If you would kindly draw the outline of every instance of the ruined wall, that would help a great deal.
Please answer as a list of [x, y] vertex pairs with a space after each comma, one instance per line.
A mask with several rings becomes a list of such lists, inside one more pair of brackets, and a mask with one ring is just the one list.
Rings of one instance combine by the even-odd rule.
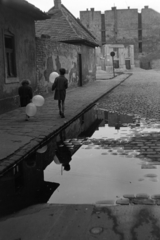
[[[19, 86], [19, 83], [22, 79], [27, 78], [31, 80], [33, 89], [35, 88], [36, 84], [36, 76], [35, 53], [35, 32], [34, 21], [28, 17], [10, 9], [5, 8], [1, 6], [0, 11], [0, 114], [8, 111], [18, 107], [19, 105], [19, 99], [17, 95], [17, 91]], [[5, 60], [4, 33], [8, 32], [13, 34], [15, 43], [15, 50], [16, 68], [17, 76], [13, 78], [8, 78], [7, 76]]]
[[143, 68], [160, 68], [160, 14], [152, 9], [145, 7], [147, 8], [142, 9], [142, 54], [139, 55], [140, 62]]
[[64, 67], [67, 71], [66, 76], [69, 83], [69, 87], [75, 87], [79, 86], [79, 71], [78, 58], [78, 54], [82, 54], [82, 71], [83, 75], [82, 80], [82, 84], [84, 84], [93, 78], [93, 73], [95, 77], [95, 70], [94, 72], [95, 64], [95, 58], [94, 54], [95, 52], [94, 48], [80, 46], [56, 42], [49, 39], [43, 38], [36, 38], [37, 56], [37, 85], [41, 94], [47, 94], [51, 92], [51, 85], [49, 82], [49, 77], [50, 73], [54, 71], [58, 72], [59, 68]]
[[101, 12], [99, 11], [94, 11], [94, 8], [91, 8], [91, 11], [80, 11], [80, 18], [83, 25], [99, 40], [100, 43], [101, 41]]

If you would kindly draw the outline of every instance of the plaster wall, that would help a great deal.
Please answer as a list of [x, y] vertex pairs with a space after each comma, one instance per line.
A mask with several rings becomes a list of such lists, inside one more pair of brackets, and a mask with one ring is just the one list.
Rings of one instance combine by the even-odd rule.
[[78, 54], [81, 54], [82, 58], [82, 84], [83, 84], [94, 79], [95, 73], [96, 58], [95, 57], [95, 49], [85, 46], [81, 46], [55, 42], [49, 39], [43, 38], [37, 38], [36, 43], [37, 51], [36, 49], [37, 57], [37, 83], [38, 91], [43, 95], [51, 93], [51, 85], [49, 81], [49, 75], [53, 72], [59, 72], [59, 68], [65, 68], [67, 72], [66, 73], [66, 78], [68, 79], [69, 87], [75, 87], [79, 86], [79, 71], [78, 58]]
[[[26, 15], [21, 15], [20, 13], [8, 8], [1, 6], [0, 11], [0, 113], [3, 113], [18, 107], [19, 105], [19, 98], [17, 94], [18, 89], [21, 80], [25, 78], [30, 79], [33, 89], [35, 89], [36, 83], [36, 61], [35, 56], [36, 58], [35, 51], [35, 33], [34, 20]], [[11, 33], [14, 37], [15, 43], [15, 52], [16, 66], [17, 76], [14, 78], [7, 78], [5, 59], [4, 35], [4, 34], [6, 31]]]
[[159, 13], [152, 9], [148, 8], [144, 8], [143, 10], [142, 8], [142, 54], [139, 54], [140, 64], [141, 62], [142, 67], [147, 69], [150, 68], [160, 68], [160, 13]]
[[96, 11], [93, 10], [89, 11], [80, 11], [80, 18], [83, 25], [96, 37], [99, 42], [101, 42], [101, 27], [102, 29], [101, 24], [101, 11]]
[[138, 53], [138, 13], [137, 9], [124, 9], [120, 10], [115, 9], [111, 10], [105, 11], [105, 16], [106, 36], [106, 43], [109, 44], [119, 44], [130, 45], [134, 45], [135, 55], [136, 57]]

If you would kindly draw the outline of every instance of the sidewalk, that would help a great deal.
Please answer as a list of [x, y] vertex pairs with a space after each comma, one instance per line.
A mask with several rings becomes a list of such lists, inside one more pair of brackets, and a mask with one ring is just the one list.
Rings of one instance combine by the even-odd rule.
[[57, 101], [54, 101], [53, 96], [46, 98], [43, 107], [38, 108], [37, 114], [29, 120], [29, 122], [24, 121], [25, 117], [24, 109], [20, 108], [10, 112], [0, 115], [0, 147], [0, 174], [2, 174], [16, 163], [26, 156], [32, 151], [36, 151], [42, 143], [44, 138], [45, 139], [66, 124], [68, 124], [76, 115], [80, 113], [88, 106], [98, 99], [103, 95], [118, 85], [123, 81], [131, 75], [126, 73], [118, 76], [112, 80], [102, 81], [98, 80], [85, 86], [70, 90], [67, 91], [65, 119], [61, 119], [58, 113]]
[[160, 231], [159, 224], [160, 210], [159, 206], [146, 206], [142, 205], [136, 206], [110, 206], [108, 207], [104, 205], [100, 206], [92, 205], [51, 205], [46, 204], [40, 205], [33, 206], [12, 216], [7, 219], [1, 219], [0, 224], [0, 240], [92, 240], [96, 239], [101, 240], [105, 239], [108, 240], [150, 240], [148, 239], [157, 240], [160, 238]]

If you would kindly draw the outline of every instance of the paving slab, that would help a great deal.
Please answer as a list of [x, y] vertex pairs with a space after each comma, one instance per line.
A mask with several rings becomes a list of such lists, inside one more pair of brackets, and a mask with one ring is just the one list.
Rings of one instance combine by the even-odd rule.
[[91, 240], [95, 239], [130, 240], [136, 239], [137, 240], [144, 240], [151, 239], [156, 240], [160, 238], [160, 210], [159, 206], [150, 205], [150, 206], [139, 205], [121, 206], [117, 205], [109, 207], [97, 207], [94, 205], [51, 205], [45, 204], [31, 207], [14, 215], [10, 216], [10, 218], [0, 219], [0, 240], [48, 240]]
[[2, 147], [0, 149], [0, 173], [2, 173], [10, 167], [8, 163], [6, 166], [5, 162], [12, 158], [11, 165], [15, 164], [17, 160], [17, 157], [14, 162], [12, 156], [16, 153], [18, 155], [18, 151], [21, 151], [19, 158], [20, 158], [23, 152], [25, 158], [25, 153], [26, 151], [22, 151], [28, 145], [27, 150], [30, 151], [34, 148], [38, 148], [45, 137], [46, 139], [48, 135], [52, 134], [63, 126], [67, 125], [76, 115], [80, 113], [86, 108], [98, 99], [103, 95], [110, 91], [130, 76], [130, 74], [122, 74], [118, 76], [113, 79], [105, 81], [101, 80], [97, 80], [91, 83], [87, 84], [82, 87], [78, 87], [74, 89], [68, 89], [67, 92], [66, 102], [65, 119], [60, 118], [58, 111], [57, 103], [54, 99], [53, 94], [45, 99], [45, 104], [41, 107], [38, 108], [37, 114], [33, 118], [32, 116], [28, 122], [25, 121], [25, 108], [19, 108], [13, 111], [8, 112], [4, 114], [0, 115], [0, 143]]

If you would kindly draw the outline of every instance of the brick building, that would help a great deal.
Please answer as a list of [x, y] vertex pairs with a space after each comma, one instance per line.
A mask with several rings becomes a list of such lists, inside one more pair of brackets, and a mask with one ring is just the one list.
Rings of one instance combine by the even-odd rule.
[[37, 88], [36, 87], [36, 56], [35, 33], [35, 25], [34, 20], [43, 20], [49, 17], [33, 5], [23, 0], [12, 0], [4, 1], [0, 0], [0, 113], [3, 113], [18, 107], [19, 105], [18, 88], [20, 85], [20, 81], [26, 78], [30, 79], [33, 89]]
[[134, 49], [134, 62], [135, 66], [139, 66], [146, 69], [155, 68], [160, 68], [160, 51], [159, 53], [160, 45], [160, 14], [146, 5], [139, 13], [137, 9], [117, 9], [114, 7], [110, 10], [106, 10], [103, 14], [99, 11], [94, 11], [94, 7], [90, 9], [92, 10], [80, 11], [80, 18], [83, 25], [87, 27], [97, 38], [101, 43], [101, 45], [114, 44], [122, 44], [126, 49], [126, 46], [133, 46], [130, 48]]

